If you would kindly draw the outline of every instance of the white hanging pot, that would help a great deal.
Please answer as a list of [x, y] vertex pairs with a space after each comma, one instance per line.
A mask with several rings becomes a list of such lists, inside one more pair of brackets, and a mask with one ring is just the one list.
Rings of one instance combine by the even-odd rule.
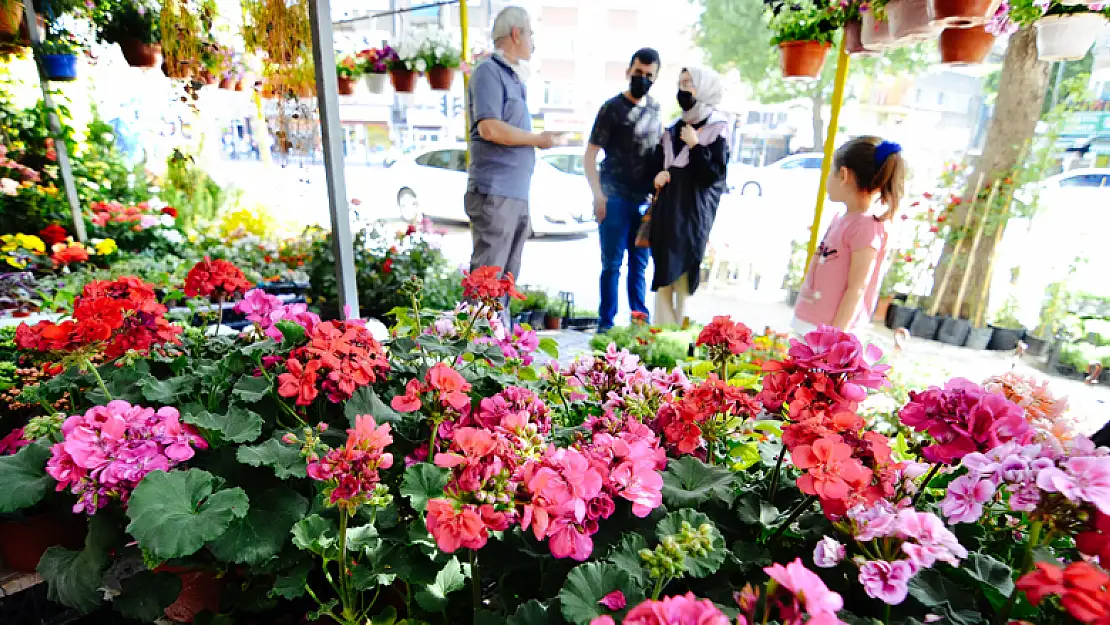
[[1077, 60], [1084, 58], [1099, 34], [1107, 26], [1107, 20], [1099, 13], [1078, 13], [1076, 14], [1047, 16], [1036, 22], [1037, 34], [1038, 55], [1041, 61], [1054, 61]]
[[386, 85], [388, 82], [388, 74], [382, 73], [368, 73], [363, 76], [370, 92], [374, 94], [384, 94]]
[[864, 48], [873, 51], [878, 51], [892, 46], [894, 42], [889, 29], [889, 22], [885, 21], [877, 20], [873, 11], [864, 11], [861, 15], [861, 30], [860, 37]]
[[926, 40], [935, 36], [935, 28], [933, 23], [932, 6], [928, 0], [891, 0], [886, 6], [886, 14], [890, 27], [890, 33], [896, 42], [907, 43]]
[[1103, 0], [1059, 0], [1060, 4], [1067, 6], [1090, 6], [1104, 4]]

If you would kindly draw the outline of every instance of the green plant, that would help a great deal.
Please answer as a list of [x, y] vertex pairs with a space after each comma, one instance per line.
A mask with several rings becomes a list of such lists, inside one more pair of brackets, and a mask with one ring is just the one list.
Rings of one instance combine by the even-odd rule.
[[362, 67], [356, 58], [350, 55], [344, 55], [337, 58], [336, 71], [338, 77], [352, 80], [360, 77], [363, 72]]
[[549, 296], [545, 291], [524, 287], [519, 290], [524, 297], [523, 301], [513, 298], [510, 302], [510, 313], [515, 314], [530, 311], [546, 311], [549, 305]]
[[1093, 10], [1085, 4], [1073, 4], [1054, 1], [1046, 3], [1035, 0], [1015, 0], [1008, 3], [1009, 9], [1008, 18], [1015, 24], [1026, 27], [1030, 27], [1042, 18], [1048, 16], [1056, 16], [1071, 15], [1083, 13], [1097, 13], [1110, 17], [1110, 7], [1101, 7], [1097, 10]]
[[80, 39], [71, 33], [62, 28], [51, 25], [46, 38], [42, 43], [40, 49], [41, 53], [47, 55], [75, 55], [81, 52], [84, 47]]
[[621, 349], [626, 349], [640, 358], [646, 366], [672, 369], [687, 359], [690, 347], [696, 336], [696, 332], [692, 330], [683, 331], [676, 327], [668, 328], [651, 327], [642, 323], [634, 322], [631, 326], [615, 327], [603, 334], [596, 335], [591, 341], [591, 348], [603, 352], [610, 343]]
[[163, 200], [178, 211], [178, 225], [183, 228], [190, 228], [200, 224], [214, 221], [224, 207], [234, 204], [237, 197], [221, 187], [205, 172], [195, 165], [195, 158], [176, 148], [167, 159], [167, 171], [165, 181], [159, 194]]
[[1021, 321], [1017, 318], [1018, 306], [1016, 297], [1010, 296], [999, 310], [995, 314], [992, 319], [992, 325], [1000, 328], [1013, 329], [1019, 329], [1023, 327]]
[[790, 290], [799, 290], [805, 278], [805, 268], [807, 253], [807, 244], [805, 240], [796, 240], [791, 241], [791, 252], [784, 280], [783, 287]]
[[831, 8], [816, 5], [808, 1], [788, 6], [780, 5], [777, 14], [773, 15], [770, 21], [770, 26], [773, 33], [771, 44], [776, 45], [784, 42], [807, 41], [829, 44], [833, 42], [845, 16], [840, 12]]
[[90, 10], [92, 22], [97, 26], [100, 38], [107, 43], [117, 43], [133, 39], [145, 44], [155, 44], [161, 42], [162, 38], [159, 7], [150, 0], [98, 0]]

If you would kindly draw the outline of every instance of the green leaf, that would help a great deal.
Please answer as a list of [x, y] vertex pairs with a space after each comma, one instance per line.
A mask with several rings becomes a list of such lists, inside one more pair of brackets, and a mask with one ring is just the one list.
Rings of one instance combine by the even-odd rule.
[[506, 625], [561, 625], [562, 621], [557, 610], [551, 608], [546, 604], [533, 599], [519, 606], [515, 613], [507, 619]]
[[713, 499], [718, 500], [730, 507], [735, 499], [736, 478], [734, 473], [725, 467], [710, 466], [691, 456], [685, 456], [670, 462], [663, 476], [664, 482], [662, 493], [665, 504], [671, 508], [695, 507]]
[[1015, 591], [1011, 568], [1004, 563], [988, 555], [976, 552], [972, 552], [962, 563], [959, 570], [967, 574], [975, 581], [995, 610], [1001, 610], [1011, 594]]
[[263, 423], [261, 416], [248, 409], [233, 404], [226, 415], [216, 414], [206, 411], [185, 414], [183, 418], [184, 422], [212, 432], [217, 432], [224, 441], [235, 443], [249, 443], [254, 441], [260, 436]]
[[41, 500], [54, 481], [45, 471], [46, 462], [51, 456], [50, 446], [43, 440], [22, 448], [14, 455], [0, 456], [0, 500], [0, 513], [10, 513], [32, 506]]
[[161, 380], [147, 376], [137, 383], [141, 387], [143, 397], [148, 401], [164, 405], [178, 405], [181, 399], [191, 395], [195, 387], [195, 378], [191, 376], [179, 376]]
[[127, 528], [128, 532], [137, 539], [141, 548], [162, 560], [184, 557], [193, 554], [207, 543], [222, 536], [233, 520], [245, 516], [250, 508], [246, 493], [240, 487], [216, 491], [216, 479], [209, 473], [195, 468], [187, 471], [151, 472], [136, 487], [129, 501], [127, 513], [131, 521]]
[[612, 591], [619, 590], [624, 593], [629, 607], [636, 606], [644, 596], [632, 585], [629, 574], [613, 563], [593, 562], [580, 565], [572, 570], [559, 594], [562, 614], [569, 621], [575, 625], [587, 625], [592, 619], [610, 612], [598, 602]]
[[771, 554], [766, 547], [753, 543], [738, 541], [732, 546], [732, 553], [742, 570], [746, 573], [751, 573], [758, 569], [761, 569], [772, 564]]
[[453, 557], [436, 576], [435, 582], [424, 589], [417, 592], [415, 597], [420, 606], [430, 612], [442, 612], [448, 604], [447, 596], [451, 593], [463, 589], [466, 584], [466, 577], [463, 573], [462, 568], [457, 558]]
[[643, 536], [635, 533], [625, 533], [621, 538], [621, 542], [615, 546], [609, 553], [606, 560], [628, 573], [632, 581], [638, 586], [643, 587], [646, 583], [647, 575], [643, 568], [642, 560], [639, 554], [647, 545]]
[[373, 389], [368, 386], [360, 387], [345, 404], [344, 413], [353, 428], [355, 421], [355, 417], [363, 415], [372, 415], [377, 423], [383, 423], [399, 421], [402, 417], [382, 400]]
[[256, 377], [248, 375], [240, 378], [232, 389], [232, 395], [237, 398], [247, 403], [256, 403], [265, 397], [271, 391], [271, 384], [267, 378], [263, 376]]
[[681, 530], [683, 522], [688, 522], [694, 530], [698, 530], [703, 524], [711, 526], [712, 543], [708, 553], [703, 556], [687, 556], [685, 562], [686, 571], [689, 576], [697, 578], [703, 578], [715, 573], [726, 559], [727, 553], [724, 539], [718, 529], [706, 515], [689, 508], [685, 508], [669, 514], [658, 524], [656, 532], [660, 540], [667, 536], [678, 535]]
[[966, 592], [957, 584], [947, 579], [936, 569], [928, 569], [920, 572], [909, 581], [909, 594], [932, 611], [940, 611], [953, 622], [968, 625], [981, 622], [981, 618], [977, 618], [975, 612], [976, 604], [974, 598]]
[[233, 520], [224, 534], [210, 544], [209, 548], [216, 557], [225, 562], [253, 565], [262, 563], [279, 554], [289, 538], [291, 528], [308, 510], [308, 501], [295, 491], [283, 488], [274, 488], [251, 497], [249, 509], [246, 516]]
[[73, 551], [60, 547], [50, 547], [41, 558], [37, 570], [48, 585], [48, 596], [49, 600], [86, 613], [94, 610], [103, 602], [102, 583], [104, 573], [110, 562], [110, 552], [118, 537], [118, 527], [115, 520], [104, 511], [90, 519], [83, 551]]
[[473, 625], [506, 625], [506, 619], [499, 614], [488, 610], [477, 610], [473, 616]]
[[347, 529], [347, 548], [351, 551], [360, 552], [366, 549], [376, 546], [380, 538], [377, 530], [371, 523], [363, 526]]
[[295, 599], [304, 595], [306, 588], [308, 574], [315, 568], [312, 562], [304, 562], [291, 569], [286, 575], [280, 576], [276, 579], [274, 585], [269, 594], [272, 597], [279, 597], [288, 600]]
[[550, 337], [544, 337], [539, 342], [538, 349], [552, 358], [557, 359], [559, 358], [559, 349], [558, 342], [554, 339]]
[[450, 472], [446, 469], [440, 468], [428, 463], [420, 463], [410, 467], [406, 470], [400, 490], [401, 494], [409, 498], [414, 509], [421, 513], [426, 510], [428, 500], [441, 497], [449, 479]]
[[318, 609], [306, 615], [307, 620], [311, 622], [319, 620], [323, 617], [331, 614], [335, 607], [339, 606], [339, 601], [336, 599], [332, 599], [320, 605]]
[[317, 515], [313, 514], [296, 523], [292, 528], [293, 544], [300, 549], [312, 552], [322, 557], [333, 559], [338, 551], [338, 530], [331, 522]]
[[304, 342], [306, 337], [306, 331], [304, 327], [294, 322], [283, 320], [277, 322], [275, 325], [282, 334], [282, 348], [287, 349], [292, 348]]
[[236, 455], [238, 461], [244, 464], [257, 467], [272, 467], [278, 479], [299, 478], [306, 477], [306, 462], [302, 456], [299, 448], [291, 447], [284, 444], [277, 438], [273, 438], [259, 445], [238, 448]]
[[148, 623], [162, 618], [166, 608], [173, 604], [181, 593], [182, 583], [181, 578], [171, 573], [156, 573], [149, 571], [142, 571], [122, 582], [122, 594], [113, 600], [114, 606], [124, 617]]

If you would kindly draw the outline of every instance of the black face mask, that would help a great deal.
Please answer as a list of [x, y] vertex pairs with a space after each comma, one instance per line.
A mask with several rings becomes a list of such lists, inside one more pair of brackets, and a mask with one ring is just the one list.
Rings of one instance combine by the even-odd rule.
[[642, 98], [649, 92], [653, 84], [653, 80], [641, 75], [634, 75], [630, 77], [629, 90], [633, 98], [638, 99]]
[[683, 90], [677, 92], [677, 100], [679, 105], [683, 111], [689, 111], [697, 105], [697, 100], [691, 92]]

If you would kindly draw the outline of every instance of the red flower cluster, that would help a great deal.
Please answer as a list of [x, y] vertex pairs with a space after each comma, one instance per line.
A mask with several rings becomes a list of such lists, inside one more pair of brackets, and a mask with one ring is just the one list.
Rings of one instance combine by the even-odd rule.
[[1102, 563], [1110, 563], [1110, 516], [1095, 510], [1087, 530], [1076, 535], [1076, 546], [1081, 553], [1092, 557], [1098, 556]]
[[737, 417], [744, 419], [754, 418], [762, 410], [759, 401], [742, 389], [728, 384], [712, 373], [707, 380], [687, 391], [680, 401], [662, 405], [653, 428], [664, 437], [668, 447], [675, 450], [680, 454], [695, 454], [704, 458], [707, 451], [706, 441], [721, 440], [724, 434], [720, 430], [729, 421]]
[[51, 259], [58, 268], [70, 264], [85, 262], [89, 261], [89, 255], [84, 245], [78, 242], [63, 242], [54, 245], [52, 249], [53, 253]]
[[32, 327], [22, 323], [16, 332], [16, 343], [21, 348], [46, 352], [75, 350], [88, 347], [104, 348], [104, 356], [110, 360], [119, 357], [132, 350], [143, 353], [158, 345], [177, 342], [182, 329], [163, 318], [168, 309], [157, 301], [152, 286], [135, 277], [128, 276], [112, 281], [94, 281], [85, 286], [81, 296], [76, 299], [72, 319], [57, 324], [47, 321], [40, 322]]
[[345, 447], [331, 450], [322, 458], [310, 458], [307, 467], [307, 475], [315, 480], [331, 483], [325, 491], [332, 505], [353, 510], [373, 496], [380, 483], [379, 469], [389, 469], [393, 463], [393, 455], [383, 450], [393, 442], [389, 424], [377, 425], [371, 415], [360, 415], [355, 418], [355, 428], [347, 430], [348, 438]]
[[1031, 605], [1038, 606], [1047, 596], [1059, 596], [1061, 606], [1074, 618], [1081, 623], [1103, 625], [1110, 625], [1110, 575], [1088, 562], [1075, 562], [1063, 568], [1048, 562], [1037, 562], [1036, 570], [1025, 575], [1017, 583], [1017, 588], [1026, 593]]
[[322, 390], [333, 404], [349, 400], [358, 388], [375, 383], [389, 371], [389, 364], [381, 346], [366, 327], [350, 320], [319, 323], [308, 333], [308, 344], [294, 350], [286, 361], [287, 372], [279, 375], [279, 396], [296, 399], [296, 405], [309, 406]]
[[464, 297], [483, 301], [488, 304], [499, 301], [506, 296], [522, 300], [526, 298], [515, 289], [515, 280], [511, 272], [507, 272], [502, 276], [501, 267], [483, 266], [471, 272], [466, 272], [462, 283], [464, 290]]
[[69, 236], [65, 229], [58, 224], [51, 224], [39, 232], [39, 236], [48, 247], [51, 247], [66, 240]]
[[253, 284], [246, 279], [242, 271], [233, 264], [223, 259], [212, 260], [206, 257], [198, 263], [187, 273], [184, 289], [186, 295], [190, 297], [205, 297], [215, 301], [224, 301], [253, 288]]
[[176, 219], [179, 215], [178, 210], [171, 206], [166, 206], [161, 209], [161, 213], [172, 217]]
[[718, 350], [732, 355], [738, 355], [748, 351], [752, 345], [752, 330], [743, 323], [733, 321], [729, 316], [715, 316], [711, 323], [704, 327], [697, 340], [697, 346], [706, 346], [710, 348], [711, 353]]
[[394, 410], [404, 413], [416, 412], [424, 406], [421, 396], [425, 394], [434, 394], [433, 402], [438, 404], [444, 409], [451, 409], [462, 415], [468, 414], [471, 403], [468, 393], [472, 387], [458, 372], [445, 363], [437, 363], [425, 374], [424, 383], [417, 379], [410, 380], [406, 387], [406, 393], [393, 398], [391, 405]]

